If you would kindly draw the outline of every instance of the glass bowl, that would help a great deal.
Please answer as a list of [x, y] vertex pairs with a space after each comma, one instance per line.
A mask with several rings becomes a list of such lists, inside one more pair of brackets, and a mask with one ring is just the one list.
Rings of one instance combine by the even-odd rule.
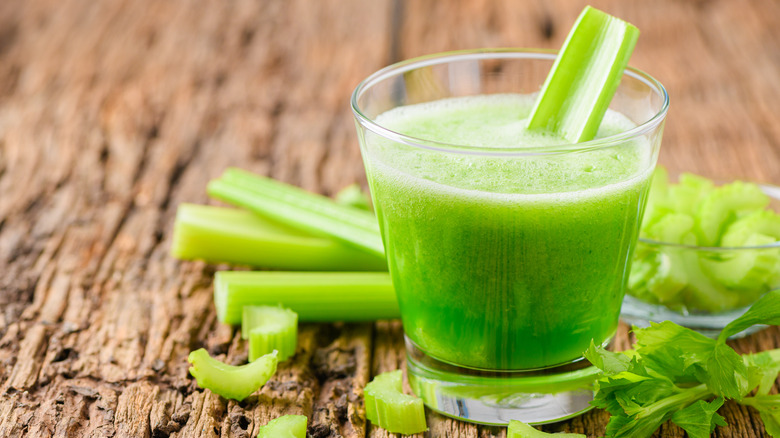
[[[626, 294], [621, 312], [621, 318], [627, 323], [645, 328], [652, 322], [671, 321], [709, 336], [716, 336], [724, 326], [741, 315], [761, 296], [771, 290], [780, 289], [780, 242], [755, 246], [733, 247], [706, 247], [676, 244], [639, 238], [634, 253]], [[770, 209], [780, 213], [780, 187], [758, 184], [762, 191], [771, 198]], [[759, 325], [736, 336], [743, 336], [761, 330]]]

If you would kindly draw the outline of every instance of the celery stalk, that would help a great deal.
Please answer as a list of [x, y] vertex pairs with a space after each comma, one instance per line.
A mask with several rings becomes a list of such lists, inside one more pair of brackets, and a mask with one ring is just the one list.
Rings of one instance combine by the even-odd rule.
[[201, 259], [215, 263], [227, 263], [288, 270], [344, 271], [383, 271], [387, 269], [384, 257], [366, 253], [331, 240], [318, 237], [243, 210], [228, 208], [183, 203], [178, 206], [175, 222], [171, 250], [173, 257], [186, 260]]
[[240, 366], [229, 365], [212, 358], [204, 348], [189, 353], [188, 360], [192, 366], [189, 369], [190, 374], [194, 377], [201, 388], [208, 389], [217, 394], [227, 398], [241, 401], [263, 386], [276, 373], [277, 363], [277, 355], [275, 351], [262, 357], [251, 363]]
[[335, 201], [340, 204], [353, 207], [359, 209], [368, 211], [372, 210], [370, 198], [366, 193], [364, 193], [359, 184], [355, 183], [348, 186], [339, 191], [335, 196]]
[[302, 415], [284, 415], [268, 422], [265, 426], [260, 427], [257, 438], [306, 438], [307, 426], [307, 417]]
[[278, 360], [282, 362], [295, 354], [297, 343], [297, 329], [298, 317], [296, 313], [288, 309], [276, 306], [243, 306], [242, 328], [241, 332], [244, 339], [249, 339], [249, 361], [251, 362], [275, 350], [278, 351]]
[[384, 250], [377, 220], [373, 213], [340, 204], [327, 197], [311, 193], [293, 186], [237, 169], [227, 169], [221, 178], [211, 181], [208, 186], [208, 192], [210, 196], [311, 233], [318, 236], [332, 238], [346, 244], [363, 250], [375, 256], [384, 257]]
[[364, 394], [366, 410], [366, 418], [376, 425], [390, 432], [405, 434], [412, 434], [426, 431], [427, 427], [423, 403], [421, 399], [411, 395], [404, 394], [402, 390], [402, 371], [398, 370], [377, 375], [364, 389]]
[[548, 130], [573, 143], [587, 141], [593, 139], [616, 90], [638, 38], [639, 30], [632, 25], [589, 6], [584, 9], [568, 36], [542, 88], [531, 114], [528, 129]]
[[398, 318], [400, 314], [390, 276], [386, 273], [352, 272], [297, 272], [263, 271], [252, 272], [238, 271], [221, 271], [216, 273], [214, 284], [214, 299], [218, 318], [221, 322], [229, 324], [240, 324], [242, 320], [242, 307], [250, 305], [282, 305], [297, 313], [300, 321], [306, 322], [357, 321]]

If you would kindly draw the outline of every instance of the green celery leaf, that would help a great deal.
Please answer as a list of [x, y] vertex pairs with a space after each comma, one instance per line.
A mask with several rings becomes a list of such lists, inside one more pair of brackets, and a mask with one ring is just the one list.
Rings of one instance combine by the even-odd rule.
[[606, 438], [642, 438], [651, 436], [660, 426], [672, 417], [674, 410], [661, 410], [645, 416], [635, 416], [633, 417], [612, 415], [606, 428]]
[[754, 354], [750, 354], [744, 356], [748, 370], [748, 389], [752, 390], [758, 386], [757, 395], [767, 395], [773, 386], [780, 371], [780, 363], [774, 362], [770, 354], [765, 352]]
[[751, 406], [758, 410], [767, 433], [773, 437], [780, 438], [780, 395], [759, 395], [761, 396], [749, 397], [744, 398], [740, 403], [746, 405]]
[[759, 410], [759, 413], [765, 428], [766, 432], [771, 436], [776, 438], [780, 438], [780, 412], [774, 411], [765, 411]]
[[624, 372], [616, 375], [599, 379], [596, 383], [596, 394], [591, 404], [599, 408], [607, 410], [611, 415], [620, 415], [624, 413], [624, 407], [627, 398], [621, 395], [627, 390], [634, 386], [639, 382], [651, 380], [651, 377], [643, 376], [628, 372]]
[[674, 413], [671, 420], [686, 431], [691, 438], [707, 438], [716, 426], [727, 426], [725, 419], [715, 412], [724, 404], [724, 399], [720, 397], [708, 403], [702, 399], [681, 410]]
[[718, 342], [723, 343], [731, 336], [736, 334], [752, 326], [757, 324], [780, 325], [780, 290], [776, 290], [767, 293], [755, 303], [750, 308], [747, 312], [727, 325], [721, 332], [718, 338]]
[[683, 391], [667, 379], [655, 378], [655, 379], [643, 381], [626, 388], [618, 394], [616, 394], [616, 399], [623, 407], [624, 412], [629, 415], [633, 415], [639, 413], [646, 406], [660, 400]]
[[[593, 405], [606, 410], [614, 415], [633, 415], [649, 405], [663, 398], [676, 394], [682, 391], [671, 380], [662, 374], [646, 368], [642, 362], [643, 358], [630, 351], [622, 353], [614, 353], [592, 344], [585, 355], [593, 364], [605, 372], [605, 376], [599, 379], [596, 383], [597, 390]], [[629, 358], [628, 354], [634, 356]]]
[[705, 383], [712, 392], [719, 396], [740, 400], [749, 391], [748, 386], [748, 373], [747, 368], [742, 357], [726, 344], [718, 344], [707, 361], [706, 368], [698, 373], [699, 380]]
[[587, 351], [584, 354], [587, 359], [595, 366], [603, 371], [606, 375], [611, 375], [626, 371], [628, 371], [631, 365], [631, 359], [627, 354], [611, 352], [602, 347], [598, 346], [598, 348], [591, 339], [591, 344]]
[[[640, 438], [649, 437], [665, 422], [670, 419], [677, 412], [697, 401], [712, 396], [705, 384], [697, 386], [678, 390], [675, 394], [671, 394], [651, 403], [645, 402], [640, 406], [630, 410], [630, 414], [626, 412], [611, 417], [606, 429], [606, 438]], [[621, 394], [613, 394], [617, 397], [621, 397]]]
[[636, 349], [646, 366], [673, 379], [680, 381], [693, 381], [692, 377], [697, 369], [694, 365], [705, 366], [716, 345], [715, 341], [690, 329], [680, 326], [669, 321], [665, 321], [661, 323], [651, 323], [650, 327], [633, 330], [636, 337]]

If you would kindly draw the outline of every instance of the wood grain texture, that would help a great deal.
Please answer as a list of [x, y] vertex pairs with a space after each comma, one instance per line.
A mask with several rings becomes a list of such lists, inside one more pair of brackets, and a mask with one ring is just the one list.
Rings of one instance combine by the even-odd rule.
[[[173, 215], [178, 202], [207, 202], [205, 183], [231, 164], [329, 195], [351, 182], [366, 183], [348, 104], [349, 93], [361, 79], [390, 62], [436, 51], [493, 46], [558, 47], [585, 2], [564, 0], [459, 0], [442, 3], [413, 0], [168, 1], [12, 0], [0, 2], [0, 273], [0, 436], [251, 437], [270, 419], [289, 412], [308, 415], [310, 437], [393, 437], [365, 421], [361, 389], [374, 373], [405, 366], [400, 323], [303, 325], [297, 354], [262, 390], [240, 404], [199, 389], [187, 375], [186, 354], [201, 346], [230, 363], [244, 362], [247, 352], [234, 330], [217, 323], [211, 301], [211, 276], [220, 266], [177, 262], [168, 256]], [[773, 0], [735, 1], [722, 0], [592, 1], [594, 5], [635, 23], [643, 31], [631, 64], [653, 74], [667, 86], [672, 101], [660, 161], [672, 170], [689, 170], [721, 178], [741, 177], [780, 185], [780, 3]], [[714, 433], [724, 437], [765, 437], [757, 412], [728, 402], [722, 411], [730, 425]], [[472, 426], [429, 413], [429, 437], [505, 437], [504, 429]], [[602, 435], [608, 416], [595, 411], [543, 429]], [[780, 330], [769, 329], [735, 343], [741, 352], [778, 348]], [[657, 436], [685, 436], [679, 428], [665, 424]], [[623, 325], [617, 341], [626, 346], [630, 336]]]

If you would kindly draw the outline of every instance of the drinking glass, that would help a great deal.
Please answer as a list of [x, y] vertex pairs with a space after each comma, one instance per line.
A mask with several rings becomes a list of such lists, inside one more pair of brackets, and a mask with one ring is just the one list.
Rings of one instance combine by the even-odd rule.
[[449, 104], [435, 101], [472, 96], [481, 99], [534, 99], [555, 59], [555, 52], [512, 49], [450, 52], [400, 62], [374, 73], [355, 88], [351, 102], [368, 180], [400, 309], [406, 341], [408, 378], [412, 388], [430, 409], [459, 419], [486, 424], [506, 424], [511, 418], [538, 424], [567, 418], [588, 410], [596, 371], [582, 356], [591, 343], [607, 345], [615, 334], [632, 250], [635, 244], [650, 179], [657, 157], [669, 100], [661, 83], [639, 70], [627, 69], [612, 103], [609, 118], [622, 120], [629, 129], [588, 142], [550, 146], [530, 145], [511, 147], [443, 143], [430, 138], [417, 138], [392, 129], [388, 121], [425, 116], [428, 102], [435, 107]]

